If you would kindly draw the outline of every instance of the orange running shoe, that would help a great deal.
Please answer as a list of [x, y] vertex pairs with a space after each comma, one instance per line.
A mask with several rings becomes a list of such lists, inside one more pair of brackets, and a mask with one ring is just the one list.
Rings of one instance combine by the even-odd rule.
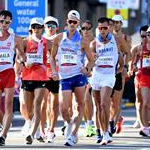
[[122, 115], [117, 122], [116, 129], [116, 134], [119, 134], [122, 130], [122, 126], [124, 122], [124, 117]]

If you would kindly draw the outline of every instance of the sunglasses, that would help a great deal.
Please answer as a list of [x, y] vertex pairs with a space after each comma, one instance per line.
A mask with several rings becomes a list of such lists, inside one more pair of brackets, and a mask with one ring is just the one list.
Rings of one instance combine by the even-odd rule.
[[114, 21], [114, 24], [118, 24], [122, 21]]
[[72, 20], [68, 20], [69, 25], [70, 24], [74, 23], [72, 24], [77, 24], [78, 22], [79, 21]]
[[11, 21], [5, 20], [0, 20], [0, 23], [4, 24], [2, 23], [9, 24], [11, 23]]
[[92, 27], [83, 27], [80, 29], [84, 31], [87, 30], [87, 31], [92, 29], [90, 28]]
[[150, 37], [150, 32], [149, 33], [148, 31], [147, 36]]
[[44, 27], [41, 25], [31, 25], [31, 28], [34, 29], [42, 29]]
[[46, 24], [47, 28], [56, 28], [57, 26], [53, 24]]
[[146, 35], [141, 35], [141, 38], [146, 38]]
[[98, 27], [99, 30], [108, 30], [108, 27]]

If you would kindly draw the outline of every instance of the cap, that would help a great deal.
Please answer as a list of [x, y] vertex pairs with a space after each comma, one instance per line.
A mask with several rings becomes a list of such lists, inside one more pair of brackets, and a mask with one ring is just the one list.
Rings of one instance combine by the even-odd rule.
[[116, 21], [120, 21], [123, 22], [123, 17], [120, 15], [114, 15], [112, 18], [112, 20]]
[[42, 18], [32, 18], [30, 24], [30, 25], [35, 24], [44, 25], [44, 22]]
[[51, 16], [47, 16], [46, 18], [45, 16], [44, 23], [45, 24], [48, 22], [52, 21], [56, 23], [58, 27], [59, 25], [59, 23], [57, 18]]
[[72, 11], [69, 11], [68, 15], [68, 19], [75, 19], [80, 20], [80, 16], [79, 12], [75, 10], [70, 10]]
[[146, 32], [150, 32], [150, 27], [149, 27]]

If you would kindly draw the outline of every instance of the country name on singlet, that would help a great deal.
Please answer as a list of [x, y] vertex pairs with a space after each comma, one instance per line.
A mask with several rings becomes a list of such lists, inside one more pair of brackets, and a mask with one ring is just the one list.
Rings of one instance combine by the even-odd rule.
[[8, 53], [0, 53], [0, 58], [6, 58], [10, 57], [10, 54]]
[[40, 55], [28, 55], [29, 58], [42, 58], [42, 56]]

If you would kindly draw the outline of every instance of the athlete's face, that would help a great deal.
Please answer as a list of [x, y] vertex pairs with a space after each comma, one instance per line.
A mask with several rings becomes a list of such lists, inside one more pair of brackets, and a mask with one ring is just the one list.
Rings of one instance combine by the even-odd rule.
[[67, 19], [68, 29], [71, 31], [75, 31], [79, 24], [79, 20], [73, 19], [75, 18], [69, 18]]
[[109, 22], [109, 31], [112, 33], [114, 29], [114, 23], [111, 19]]
[[88, 37], [91, 33], [91, 28], [92, 30], [91, 24], [84, 22], [86, 23], [83, 23], [81, 28], [81, 32], [83, 36], [84, 37]]
[[37, 35], [41, 35], [43, 32], [43, 30], [44, 26], [39, 24], [33, 24], [31, 25], [32, 33], [33, 33]]
[[122, 22], [120, 21], [114, 21], [114, 30], [117, 32], [121, 30], [122, 26]]
[[103, 22], [105, 23], [99, 23], [97, 28], [98, 28], [100, 35], [101, 33], [102, 38], [106, 38], [107, 34], [108, 34], [109, 30], [108, 22]]
[[0, 29], [3, 30], [7, 30], [9, 28], [10, 24], [12, 21], [10, 17], [8, 16], [0, 16]]
[[147, 38], [146, 31], [141, 31], [140, 35], [141, 37], [142, 43], [146, 43], [147, 42]]
[[57, 24], [55, 22], [51, 21], [49, 22], [48, 22], [44, 25], [45, 27], [46, 34], [51, 36], [55, 34], [56, 34], [56, 33], [58, 29]]

